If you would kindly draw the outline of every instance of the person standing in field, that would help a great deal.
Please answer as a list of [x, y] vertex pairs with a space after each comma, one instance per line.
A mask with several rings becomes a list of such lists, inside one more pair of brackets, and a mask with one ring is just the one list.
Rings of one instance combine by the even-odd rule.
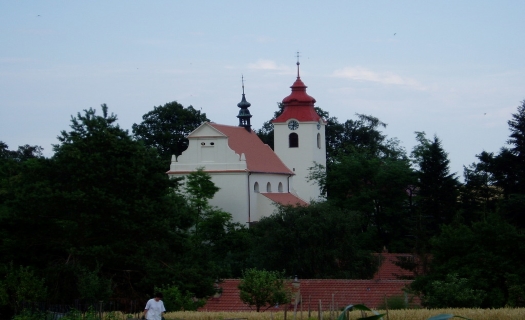
[[148, 300], [144, 312], [144, 318], [148, 320], [159, 320], [163, 319], [163, 316], [166, 310], [163, 303], [162, 299], [163, 297], [162, 293], [158, 292], [157, 292], [152, 299]]

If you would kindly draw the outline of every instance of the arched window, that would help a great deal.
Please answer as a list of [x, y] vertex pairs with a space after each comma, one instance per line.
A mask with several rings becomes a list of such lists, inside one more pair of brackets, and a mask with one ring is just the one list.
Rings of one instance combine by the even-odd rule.
[[278, 188], [278, 192], [282, 193], [283, 191], [283, 186], [282, 182], [279, 182]]
[[255, 193], [259, 193], [259, 186], [258, 182], [255, 182], [254, 187], [254, 191]]
[[290, 133], [289, 138], [289, 148], [297, 148], [299, 144], [298, 134], [296, 133]]
[[321, 136], [319, 132], [317, 135], [317, 146], [320, 150], [321, 148]]
[[270, 193], [272, 192], [271, 188], [271, 184], [269, 181], [267, 184], [267, 192]]

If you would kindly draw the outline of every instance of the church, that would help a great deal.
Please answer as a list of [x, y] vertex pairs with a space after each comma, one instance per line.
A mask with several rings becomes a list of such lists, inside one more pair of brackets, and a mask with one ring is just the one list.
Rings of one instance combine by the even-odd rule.
[[204, 123], [187, 136], [189, 141], [188, 148], [178, 157], [172, 156], [169, 173], [169, 177], [180, 177], [201, 168], [210, 175], [212, 180], [220, 189], [210, 201], [210, 205], [218, 207], [232, 215], [233, 221], [248, 225], [272, 214], [276, 208], [276, 204], [285, 205], [307, 205], [310, 201], [319, 199], [321, 192], [316, 182], [308, 180], [309, 168], [317, 164], [326, 165], [325, 129], [326, 122], [314, 110], [315, 99], [306, 93], [306, 86], [300, 78], [299, 62], [297, 62], [297, 77], [291, 88], [291, 93], [281, 101], [284, 107], [281, 115], [272, 121], [274, 128], [274, 150], [262, 142], [251, 128], [250, 120], [252, 116], [248, 109], [251, 105], [246, 99], [243, 86], [242, 101], [237, 105], [240, 109], [238, 115], [238, 125], [234, 126], [209, 122]]

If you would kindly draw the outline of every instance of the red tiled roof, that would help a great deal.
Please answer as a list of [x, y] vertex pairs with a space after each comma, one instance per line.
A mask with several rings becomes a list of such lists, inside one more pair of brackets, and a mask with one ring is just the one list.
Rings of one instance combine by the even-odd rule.
[[381, 266], [377, 273], [374, 275], [373, 279], [378, 280], [408, 279], [412, 278], [414, 277], [414, 273], [410, 271], [403, 269], [394, 263], [398, 261], [397, 257], [410, 258], [414, 256], [411, 254], [406, 254], [386, 253], [384, 252], [379, 254], [375, 254], [382, 260]]
[[[413, 281], [409, 280], [398, 280], [397, 275], [403, 275], [407, 272], [391, 262], [396, 260], [395, 256], [412, 256], [408, 254], [382, 253], [376, 255], [381, 257], [382, 264], [373, 279], [369, 280], [327, 279], [299, 279], [299, 285], [300, 294], [302, 297], [302, 310], [307, 311], [308, 309], [317, 311], [319, 303], [321, 300], [322, 310], [328, 310], [332, 300], [337, 310], [351, 304], [364, 304], [371, 308], [377, 308], [383, 304], [386, 298], [397, 296], [404, 297], [406, 293], [402, 290]], [[200, 309], [200, 311], [248, 311], [252, 310], [249, 306], [245, 304], [240, 300], [238, 286], [241, 280], [239, 279], [227, 279], [218, 285], [223, 290], [220, 296], [210, 298], [205, 306]], [[278, 308], [272, 307], [271, 310], [282, 310], [286, 307], [290, 310], [293, 310], [293, 304], [286, 306], [282, 306]], [[413, 303], [419, 303], [419, 300], [414, 299]]]
[[[350, 304], [364, 304], [370, 308], [377, 308], [384, 303], [385, 298], [396, 296], [404, 296], [403, 289], [412, 281], [406, 280], [358, 280], [336, 279], [300, 279], [299, 284], [300, 295], [302, 298], [302, 307], [303, 311], [312, 310], [318, 310], [319, 300], [323, 310], [329, 310], [333, 300], [334, 307], [338, 310]], [[218, 285], [222, 291], [220, 296], [210, 298], [205, 306], [201, 307], [200, 311], [249, 311], [254, 309], [243, 303], [240, 299], [238, 286], [241, 280], [239, 279], [227, 279]], [[293, 302], [287, 306], [271, 307], [272, 310], [282, 310], [286, 307], [293, 309]]]
[[281, 115], [280, 115], [271, 122], [278, 123], [285, 122], [292, 118], [301, 121], [319, 121], [321, 118], [314, 109], [315, 99], [307, 94], [306, 91], [307, 86], [303, 83], [298, 74], [297, 79], [291, 87], [292, 91], [291, 94], [283, 99], [284, 109]]
[[274, 202], [278, 203], [282, 205], [293, 205], [306, 206], [309, 204], [300, 198], [290, 193], [260, 193], [263, 195]]
[[225, 125], [213, 123], [208, 124], [228, 137], [228, 146], [239, 155], [244, 153], [246, 159], [248, 171], [253, 172], [268, 173], [287, 174], [292, 175], [294, 174], [281, 160], [268, 145], [263, 143], [257, 135], [252, 131], [248, 131], [243, 127]]

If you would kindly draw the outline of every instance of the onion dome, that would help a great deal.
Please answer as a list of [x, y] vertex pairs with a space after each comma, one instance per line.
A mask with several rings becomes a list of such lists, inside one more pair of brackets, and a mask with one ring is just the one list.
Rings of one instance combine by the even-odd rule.
[[301, 121], [317, 121], [321, 118], [314, 109], [315, 99], [306, 93], [307, 86], [303, 83], [300, 77], [299, 70], [300, 63], [297, 61], [297, 79], [290, 88], [292, 89], [292, 93], [282, 100], [284, 106], [282, 114], [272, 121], [275, 123], [285, 122], [292, 118]]
[[251, 105], [250, 103], [246, 101], [244, 90], [244, 86], [243, 77], [242, 80], [242, 100], [237, 105], [240, 109], [238, 114], [237, 117], [239, 120], [239, 124], [238, 126], [246, 128], [246, 130], [251, 131], [251, 128], [250, 119], [252, 116], [249, 111], [248, 109]]

